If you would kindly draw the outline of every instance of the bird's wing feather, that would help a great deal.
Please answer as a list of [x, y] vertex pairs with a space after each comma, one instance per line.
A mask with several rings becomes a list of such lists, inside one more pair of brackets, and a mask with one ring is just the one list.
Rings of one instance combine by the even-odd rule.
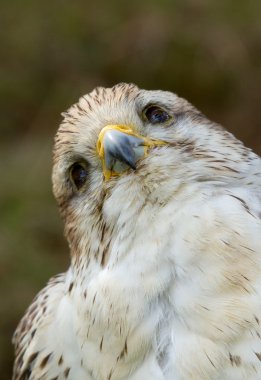
[[[173, 328], [173, 335], [175, 342], [175, 352], [179, 353], [178, 359], [173, 352], [173, 361], [176, 367], [172, 370], [182, 374], [183, 378], [189, 378], [189, 371], [196, 371], [201, 368], [200, 378], [214, 378], [224, 370], [224, 378], [238, 378], [234, 375], [228, 375], [226, 371], [230, 371], [232, 366], [237, 367], [231, 358], [235, 357], [251, 372], [255, 368], [261, 371], [261, 364], [254, 352], [261, 352], [260, 328], [261, 314], [261, 302], [260, 298], [261, 284], [261, 235], [260, 202], [256, 194], [244, 189], [232, 189], [216, 196], [212, 194], [204, 203], [196, 204], [186, 211], [188, 218], [183, 218], [176, 231], [173, 249], [177, 254], [175, 263], [177, 274], [172, 294], [172, 300], [175, 311], [179, 318], [175, 320]], [[190, 363], [193, 356], [194, 364]]]
[[13, 343], [15, 347], [15, 357], [16, 357], [13, 374], [13, 380], [25, 380], [29, 379], [36, 361], [41, 357], [43, 368], [44, 366], [44, 362], [48, 360], [47, 356], [44, 356], [44, 340], [40, 340], [42, 347], [39, 346], [39, 340], [36, 336], [47, 324], [51, 322], [59, 301], [63, 294], [65, 274], [60, 274], [50, 279], [46, 287], [40, 291], [20, 322], [13, 336]]

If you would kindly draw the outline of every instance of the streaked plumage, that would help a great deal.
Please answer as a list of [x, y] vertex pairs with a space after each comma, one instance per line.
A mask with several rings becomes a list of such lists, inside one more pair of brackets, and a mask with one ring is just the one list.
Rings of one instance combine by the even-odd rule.
[[[136, 85], [120, 84], [110, 88], [97, 88], [68, 110], [56, 135], [54, 153], [53, 188], [65, 225], [65, 233], [71, 249], [71, 266], [67, 272], [52, 279], [34, 300], [19, 325], [14, 336], [15, 360], [13, 380], [211, 380], [259, 380], [261, 376], [261, 160], [233, 136], [218, 125], [211, 122], [185, 100], [169, 92], [140, 90]], [[146, 119], [148, 105], [164, 109], [157, 124]], [[139, 152], [135, 141], [153, 141], [147, 152]], [[106, 150], [103, 162], [97, 153], [97, 142], [101, 140]], [[106, 140], [99, 134], [107, 125], [112, 126]], [[117, 152], [111, 148], [110, 137], [116, 138]], [[112, 175], [104, 178], [106, 164]], [[127, 126], [131, 131], [127, 141], [125, 131]], [[128, 153], [119, 150], [129, 148]], [[165, 143], [157, 146], [156, 141]]]

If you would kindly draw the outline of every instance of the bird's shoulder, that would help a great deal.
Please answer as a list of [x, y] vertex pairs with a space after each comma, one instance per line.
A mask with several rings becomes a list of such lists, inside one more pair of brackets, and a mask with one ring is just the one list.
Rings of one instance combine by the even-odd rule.
[[29, 307], [18, 325], [13, 337], [13, 342], [15, 349], [15, 360], [13, 376], [14, 380], [18, 379], [22, 380], [30, 378], [31, 373], [31, 369], [38, 356], [40, 353], [41, 349], [38, 345], [39, 339], [36, 337], [43, 334], [45, 329], [51, 322], [61, 299], [64, 293], [65, 278], [66, 274], [62, 273], [51, 278], [47, 284], [37, 295]]

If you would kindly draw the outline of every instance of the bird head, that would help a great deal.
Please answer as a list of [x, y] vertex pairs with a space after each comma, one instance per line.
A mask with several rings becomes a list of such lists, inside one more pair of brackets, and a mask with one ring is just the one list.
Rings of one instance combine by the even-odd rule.
[[155, 215], [171, 201], [189, 197], [191, 192], [197, 191], [201, 183], [227, 180], [236, 173], [237, 161], [240, 161], [242, 146], [234, 137], [219, 126], [211, 122], [186, 100], [170, 92], [142, 90], [131, 84], [119, 84], [111, 88], [97, 88], [83, 97], [64, 114], [64, 119], [59, 128], [55, 139], [53, 177], [53, 190], [65, 222], [65, 232], [73, 252], [91, 252], [102, 260], [100, 251], [108, 249], [112, 239], [122, 233], [122, 226], [129, 226], [127, 234], [134, 233], [137, 220], [143, 218], [144, 229], [149, 228], [151, 215]]

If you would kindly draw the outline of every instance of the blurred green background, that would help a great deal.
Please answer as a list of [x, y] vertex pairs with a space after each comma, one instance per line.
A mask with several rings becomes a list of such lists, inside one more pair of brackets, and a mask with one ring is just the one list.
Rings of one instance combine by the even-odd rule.
[[0, 225], [0, 376], [2, 380], [10, 379], [13, 356], [11, 342], [11, 336], [21, 316], [35, 294], [45, 283], [50, 276], [66, 269], [69, 262], [68, 248], [63, 238], [62, 226], [51, 191], [51, 153], [54, 134], [61, 119], [60, 113], [65, 110], [82, 95], [98, 85], [109, 86], [121, 81], [134, 82], [147, 89], [164, 89], [173, 91], [191, 101], [211, 119], [221, 123], [257, 152], [261, 154], [261, 90], [261, 0], [222, 0], [216, 1], [198, 0], [124, 1], [110, 0], [81, 1], [51, 0], [40, 1], [30, 0], [2, 0], [0, 16], [1, 26], [0, 96], [1, 118], [1, 158], [0, 163], [2, 183], [0, 190], [1, 202]]

